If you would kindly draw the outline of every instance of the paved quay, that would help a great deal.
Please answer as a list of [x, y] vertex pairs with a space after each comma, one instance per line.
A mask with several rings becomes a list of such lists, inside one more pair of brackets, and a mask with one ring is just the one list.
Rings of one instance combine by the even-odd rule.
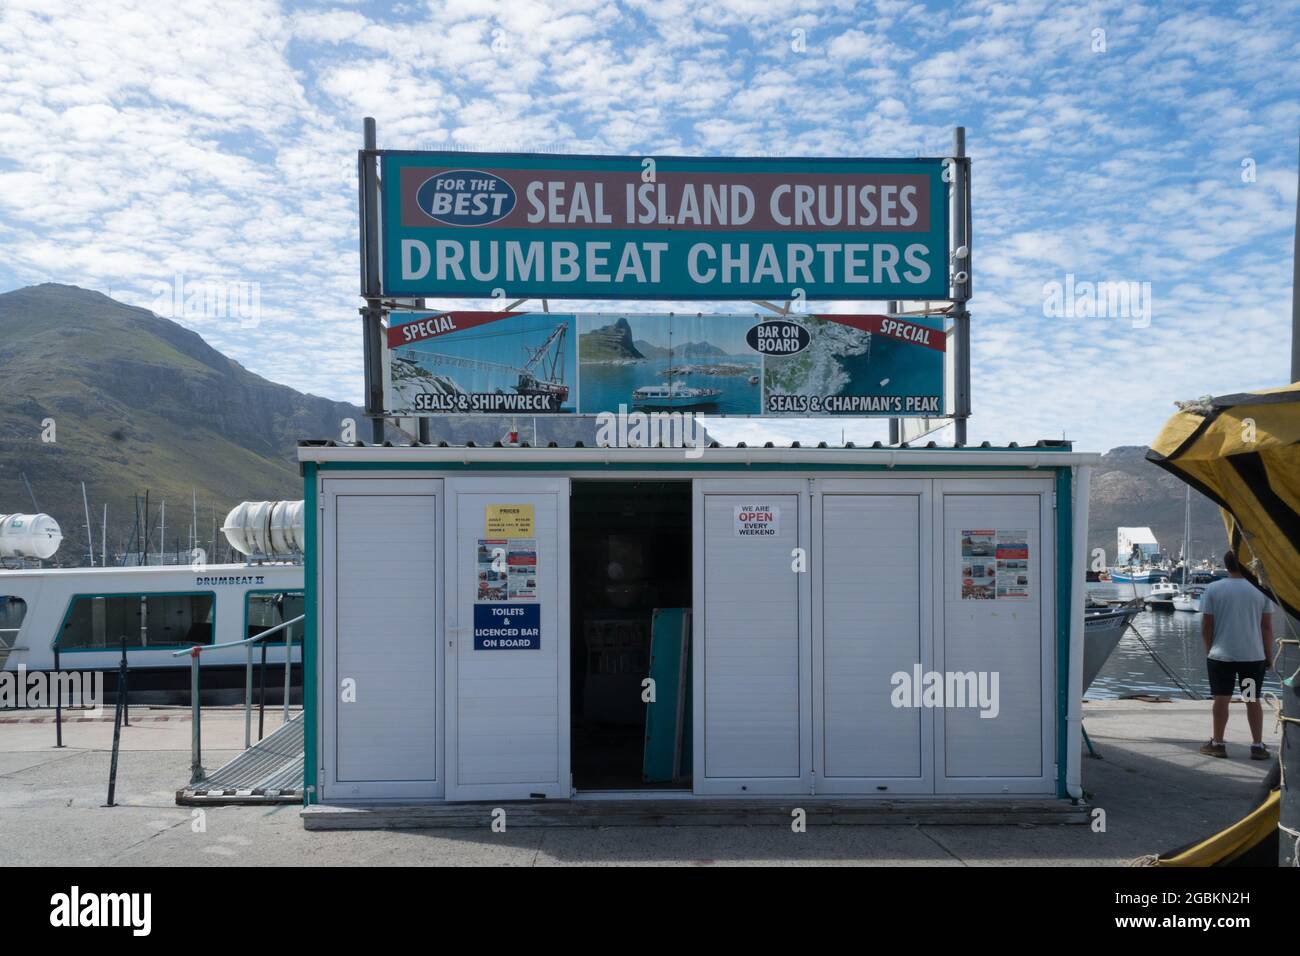
[[[888, 825], [819, 827], [810, 804], [807, 833], [774, 826], [573, 827], [491, 830], [306, 831], [295, 806], [177, 807], [174, 794], [189, 778], [191, 729], [188, 709], [133, 707], [131, 726], [123, 730], [116, 807], [105, 808], [113, 726], [110, 718], [65, 723], [63, 749], [54, 749], [55, 729], [44, 713], [0, 713], [0, 865], [776, 865], [1122, 865], [1141, 855], [1171, 849], [1227, 825], [1243, 813], [1270, 764], [1246, 760], [1248, 741], [1243, 706], [1234, 703], [1228, 729], [1229, 761], [1203, 757], [1196, 750], [1209, 735], [1209, 702], [1116, 700], [1085, 703], [1085, 725], [1102, 759], [1083, 759], [1084, 784], [1091, 804], [1105, 811], [1105, 832], [1081, 825]], [[214, 769], [241, 751], [244, 731], [242, 708], [205, 708], [202, 725], [205, 767]], [[1266, 715], [1266, 741], [1275, 750], [1278, 738], [1272, 715]], [[267, 710], [267, 734], [279, 726], [280, 710]]]

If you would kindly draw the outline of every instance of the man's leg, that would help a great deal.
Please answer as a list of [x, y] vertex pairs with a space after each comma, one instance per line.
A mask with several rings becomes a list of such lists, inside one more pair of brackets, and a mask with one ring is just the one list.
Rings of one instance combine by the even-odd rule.
[[1266, 661], [1245, 662], [1237, 665], [1242, 697], [1245, 702], [1248, 722], [1252, 736], [1253, 745], [1262, 746], [1263, 716], [1261, 699], [1263, 683], [1266, 675]]
[[1211, 740], [1211, 744], [1221, 744], [1224, 739], [1231, 697], [1236, 688], [1236, 668], [1234, 663], [1207, 658], [1207, 675], [1212, 701], [1212, 716], [1213, 734]]
[[1253, 743], [1257, 745], [1262, 744], [1263, 720], [1262, 704], [1257, 700], [1252, 702], [1247, 702], [1245, 707]]
[[[1223, 742], [1229, 712], [1230, 696], [1220, 695], [1214, 695], [1212, 706], [1213, 742]], [[1259, 722], [1262, 729], [1262, 714]]]

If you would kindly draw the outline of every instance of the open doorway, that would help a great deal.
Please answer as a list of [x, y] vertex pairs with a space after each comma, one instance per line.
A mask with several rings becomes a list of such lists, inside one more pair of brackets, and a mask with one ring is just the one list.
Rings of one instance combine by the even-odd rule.
[[[690, 789], [690, 716], [689, 641], [692, 588], [691, 484], [689, 480], [647, 481], [574, 480], [571, 497], [571, 663], [572, 773], [576, 790]], [[643, 701], [643, 680], [654, 676], [655, 702]]]

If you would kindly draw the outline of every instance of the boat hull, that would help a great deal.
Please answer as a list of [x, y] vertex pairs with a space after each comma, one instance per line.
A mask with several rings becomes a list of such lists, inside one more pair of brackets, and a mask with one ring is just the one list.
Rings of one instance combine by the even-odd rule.
[[1083, 688], [1086, 692], [1119, 642], [1128, 625], [1138, 612], [1137, 608], [1128, 607], [1086, 614], [1083, 669]]

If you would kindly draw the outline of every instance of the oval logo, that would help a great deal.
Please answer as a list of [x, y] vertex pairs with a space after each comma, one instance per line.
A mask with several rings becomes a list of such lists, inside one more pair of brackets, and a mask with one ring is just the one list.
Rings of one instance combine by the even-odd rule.
[[515, 191], [511, 185], [496, 175], [477, 170], [461, 169], [437, 173], [421, 184], [416, 193], [416, 202], [421, 210], [440, 223], [456, 226], [484, 226], [500, 221], [514, 209], [517, 199]]
[[803, 350], [810, 344], [811, 336], [808, 330], [799, 323], [786, 320], [773, 320], [759, 323], [748, 330], [746, 339], [750, 348], [763, 355], [793, 355]]

